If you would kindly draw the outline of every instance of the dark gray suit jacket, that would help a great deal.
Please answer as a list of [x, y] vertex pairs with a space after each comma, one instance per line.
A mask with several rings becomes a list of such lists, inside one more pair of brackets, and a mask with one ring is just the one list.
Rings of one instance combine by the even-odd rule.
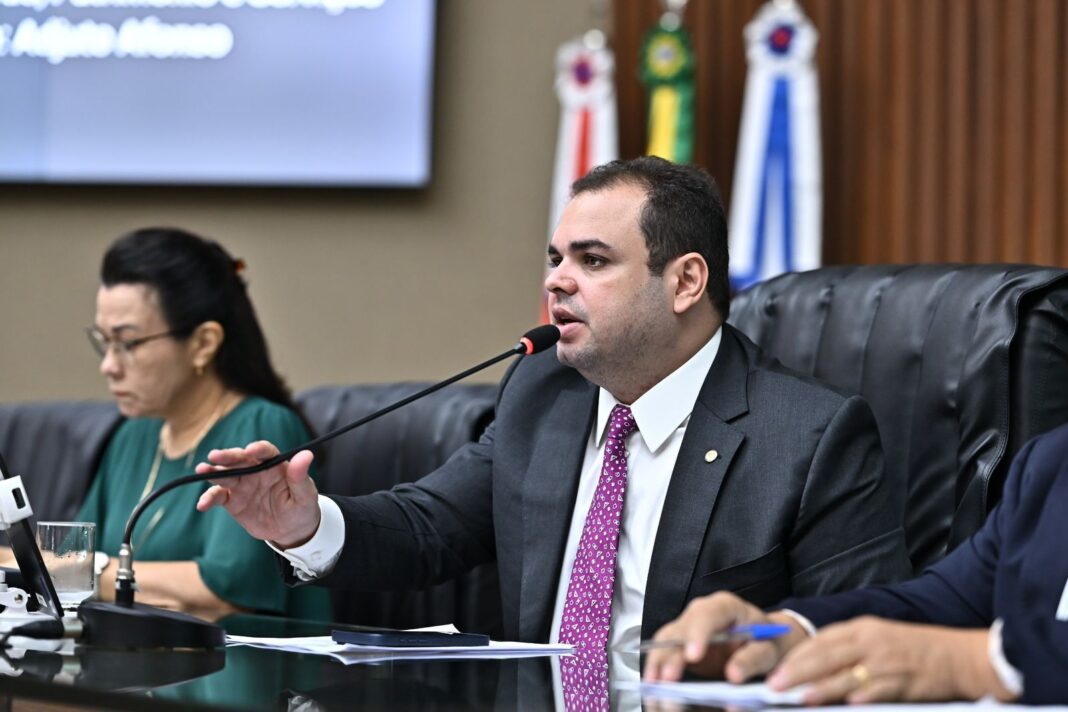
[[[643, 638], [679, 614], [690, 599], [719, 590], [731, 590], [763, 607], [792, 595], [815, 595], [910, 576], [902, 526], [905, 483], [887, 481], [873, 415], [861, 398], [844, 396], [771, 362], [741, 333], [725, 324], [721, 346], [698, 397], [673, 472], [654, 545], [643, 614]], [[558, 364], [555, 349], [520, 360], [501, 383], [495, 419], [479, 442], [459, 450], [444, 466], [417, 482], [365, 497], [335, 497], [346, 519], [346, 539], [340, 559], [322, 584], [366, 590], [417, 588], [447, 579], [480, 563], [496, 560], [499, 569], [505, 637], [513, 640], [544, 641], [548, 639], [559, 574], [583, 458], [596, 409], [598, 389], [573, 369]], [[705, 454], [714, 448], [719, 456], [708, 464]]]

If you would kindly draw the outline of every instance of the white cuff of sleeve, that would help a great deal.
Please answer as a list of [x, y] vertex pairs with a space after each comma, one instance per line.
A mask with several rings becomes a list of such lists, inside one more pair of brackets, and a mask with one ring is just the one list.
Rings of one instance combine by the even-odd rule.
[[284, 550], [280, 549], [270, 542], [266, 542], [270, 548], [289, 561], [292, 565], [296, 578], [302, 581], [309, 581], [318, 578], [332, 570], [340, 555], [344, 543], [345, 531], [344, 518], [336, 502], [325, 496], [319, 495], [318, 500], [321, 516], [319, 527], [311, 539], [303, 545]]
[[106, 569], [110, 562], [110, 556], [103, 552], [97, 551], [94, 555], [94, 575], [99, 578], [105, 569]]
[[803, 630], [811, 637], [816, 635], [817, 630], [813, 623], [806, 617], [790, 609], [779, 609], [777, 612], [787, 615], [800, 625]]
[[1003, 619], [997, 618], [990, 628], [988, 639], [988, 658], [1002, 686], [1011, 694], [1017, 698], [1022, 695], [1024, 688], [1024, 682], [1022, 673], [1012, 665], [1005, 656], [1002, 640]]

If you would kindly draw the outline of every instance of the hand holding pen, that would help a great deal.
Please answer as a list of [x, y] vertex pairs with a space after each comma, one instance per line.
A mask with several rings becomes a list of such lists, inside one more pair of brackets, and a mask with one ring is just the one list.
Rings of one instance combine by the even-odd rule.
[[680, 617], [667, 624], [656, 633], [653, 640], [643, 644], [641, 649], [646, 655], [643, 678], [649, 681], [680, 679], [686, 669], [703, 676], [739, 683], [769, 673], [788, 650], [806, 638], [807, 634], [796, 620], [783, 613], [767, 613], [731, 593], [719, 592], [691, 602]]
[[[784, 636], [791, 632], [791, 625], [779, 623], [750, 623], [733, 626], [725, 631], [713, 634], [707, 638], [705, 642], [710, 645], [737, 642], [745, 642], [770, 640]], [[654, 639], [641, 642], [638, 651], [643, 652], [664, 648], [681, 648], [686, 646], [688, 641], [681, 639]]]

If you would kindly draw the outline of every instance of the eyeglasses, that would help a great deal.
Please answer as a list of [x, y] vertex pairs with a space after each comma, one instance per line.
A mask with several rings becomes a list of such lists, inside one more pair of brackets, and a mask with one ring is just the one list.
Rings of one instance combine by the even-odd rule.
[[119, 355], [127, 358], [131, 356], [136, 348], [148, 342], [158, 339], [188, 334], [187, 330], [178, 329], [131, 339], [126, 339], [115, 337], [110, 337], [96, 326], [87, 326], [85, 330], [91, 345], [100, 358], [104, 358], [110, 349], [114, 348]]

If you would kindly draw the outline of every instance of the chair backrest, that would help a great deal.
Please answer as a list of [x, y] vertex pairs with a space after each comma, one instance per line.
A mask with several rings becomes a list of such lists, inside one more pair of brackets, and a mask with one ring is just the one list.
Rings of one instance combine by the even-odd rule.
[[[496, 386], [460, 384], [449, 387], [343, 435], [325, 445], [318, 466], [320, 489], [327, 494], [356, 495], [369, 493], [416, 480], [443, 464], [456, 449], [477, 439], [492, 419], [496, 392]], [[501, 628], [500, 597], [495, 565], [484, 565], [456, 579], [421, 590], [380, 593], [334, 591], [334, 613], [338, 621], [349, 623], [405, 628], [452, 622], [463, 630], [498, 635]], [[392, 384], [321, 387], [298, 394], [297, 400], [319, 435], [356, 420], [424, 388], [428, 384], [396, 383]]]
[[113, 403], [87, 401], [83, 402], [50, 402], [7, 404], [0, 405], [0, 452], [13, 475], [21, 475], [34, 512], [34, 521], [68, 521], [74, 519], [88, 490], [92, 478], [110, 436], [121, 421], [121, 416]]
[[908, 487], [905, 527], [912, 561], [917, 570], [936, 560], [976, 530], [999, 497], [1011, 458], [1025, 441], [1068, 420], [1068, 272], [1060, 269], [1020, 265], [898, 265], [839, 266], [780, 276], [746, 290], [733, 299], [729, 321], [785, 365], [866, 398], [875, 413], [889, 469], [903, 475]]

